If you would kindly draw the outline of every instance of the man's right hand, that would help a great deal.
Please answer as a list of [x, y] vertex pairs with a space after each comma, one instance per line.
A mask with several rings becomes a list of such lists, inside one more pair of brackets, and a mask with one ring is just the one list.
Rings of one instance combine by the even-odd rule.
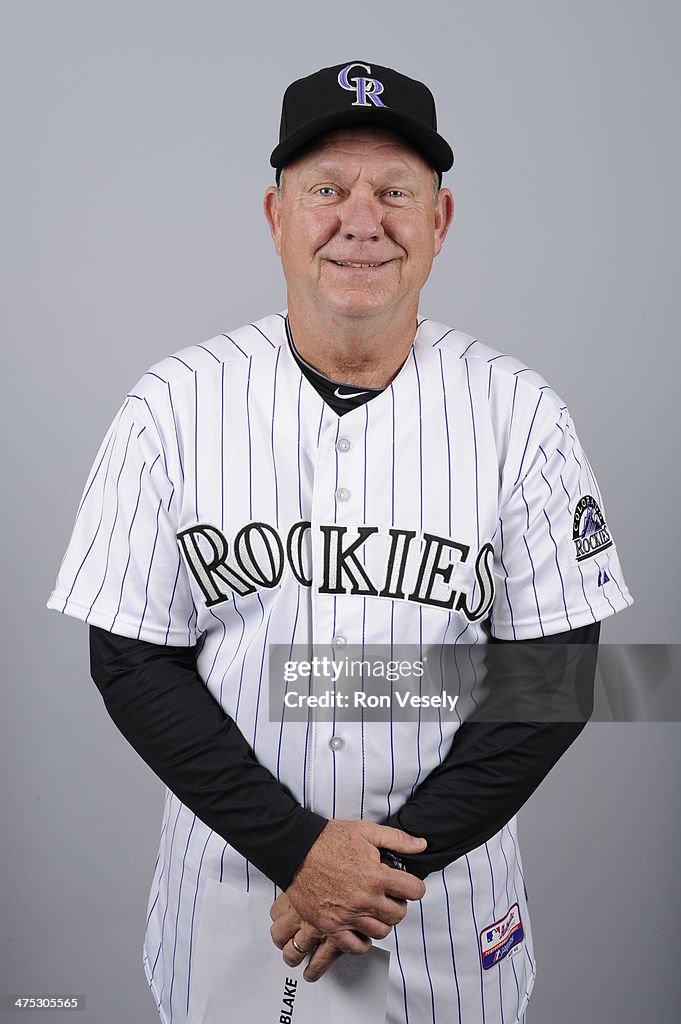
[[[420, 900], [424, 895], [427, 887], [416, 876], [389, 867], [380, 862], [380, 848], [389, 849], [397, 853], [411, 854], [423, 852], [427, 844], [425, 839], [414, 837], [400, 830], [364, 820], [346, 820], [332, 819], [327, 824], [303, 860], [287, 889], [287, 895], [293, 908], [312, 932], [329, 937], [337, 948], [348, 953], [364, 952], [368, 947], [364, 941], [360, 950], [357, 935], [383, 940], [407, 912], [407, 900]], [[295, 949], [286, 947], [287, 962], [297, 956]]]

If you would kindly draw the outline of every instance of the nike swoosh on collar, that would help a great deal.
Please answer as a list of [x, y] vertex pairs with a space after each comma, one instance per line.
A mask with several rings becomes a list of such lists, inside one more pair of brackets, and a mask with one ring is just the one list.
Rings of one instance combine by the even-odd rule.
[[367, 393], [367, 391], [363, 391], [348, 393], [341, 393], [337, 387], [333, 394], [340, 399], [349, 399], [363, 395]]

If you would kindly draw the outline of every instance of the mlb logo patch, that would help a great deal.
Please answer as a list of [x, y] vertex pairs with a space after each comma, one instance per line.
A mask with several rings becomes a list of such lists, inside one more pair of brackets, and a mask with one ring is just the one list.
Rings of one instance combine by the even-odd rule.
[[494, 966], [518, 947], [525, 938], [518, 904], [516, 902], [511, 908], [505, 917], [482, 930], [480, 934], [480, 952], [483, 969], [487, 970]]

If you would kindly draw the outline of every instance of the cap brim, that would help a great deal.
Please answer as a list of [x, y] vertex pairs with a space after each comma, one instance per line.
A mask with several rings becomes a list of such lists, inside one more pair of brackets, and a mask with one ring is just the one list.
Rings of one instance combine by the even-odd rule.
[[270, 159], [271, 167], [282, 168], [308, 143], [334, 129], [345, 127], [377, 126], [396, 131], [403, 135], [435, 170], [441, 173], [450, 169], [454, 163], [454, 154], [448, 143], [436, 132], [415, 119], [386, 108], [367, 107], [334, 113], [304, 125], [291, 134], [273, 150]]

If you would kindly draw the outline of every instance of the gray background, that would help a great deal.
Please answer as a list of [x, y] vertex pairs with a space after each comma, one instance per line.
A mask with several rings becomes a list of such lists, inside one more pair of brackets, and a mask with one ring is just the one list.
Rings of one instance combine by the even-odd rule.
[[[568, 403], [599, 479], [635, 606], [605, 624], [606, 642], [678, 642], [677, 442], [679, 171], [679, 6], [671, 0], [546, 2], [295, 3], [271, 0], [239, 7], [216, 2], [0, 0], [0, 71], [3, 97], [2, 228], [4, 395], [3, 651], [1, 808], [0, 993], [85, 993], [87, 1011], [58, 1017], [86, 1024], [153, 1023], [157, 1018], [140, 962], [143, 926], [160, 825], [163, 788], [111, 724], [87, 671], [85, 626], [45, 610], [90, 462], [123, 395], [153, 360], [285, 305], [283, 282], [260, 209], [285, 84], [322, 66], [358, 58], [388, 64], [427, 81], [438, 98], [441, 131], [453, 144], [458, 161], [446, 180], [456, 196], [455, 222], [424, 295], [423, 311], [516, 355], [543, 373]], [[591, 724], [522, 813], [521, 830], [539, 967], [529, 1024], [636, 1024], [678, 1017], [679, 725]], [[8, 1024], [37, 1015], [7, 1013]]]

